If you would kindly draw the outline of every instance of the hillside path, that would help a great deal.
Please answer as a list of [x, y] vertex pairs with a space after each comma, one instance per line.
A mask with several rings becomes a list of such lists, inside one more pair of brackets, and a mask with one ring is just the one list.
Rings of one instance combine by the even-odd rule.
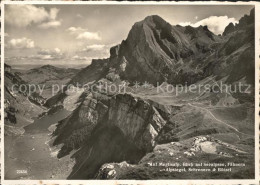
[[209, 110], [205, 108], [191, 104], [192, 103], [188, 103], [188, 105], [193, 107], [201, 109], [207, 112], [217, 121], [224, 124], [229, 127], [236, 131], [236, 132], [244, 135], [250, 136], [252, 135], [246, 134], [244, 133], [239, 131], [238, 129], [231, 125], [215, 117], [215, 115]]

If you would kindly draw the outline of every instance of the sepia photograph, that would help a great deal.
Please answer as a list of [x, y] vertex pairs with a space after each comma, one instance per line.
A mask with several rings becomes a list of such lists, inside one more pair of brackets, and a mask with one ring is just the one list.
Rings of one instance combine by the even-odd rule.
[[5, 2], [2, 6], [2, 41], [4, 52], [2, 56], [2, 85], [3, 105], [2, 146], [1, 153], [2, 178], [5, 182], [16, 180], [17, 184], [24, 184], [28, 180], [64, 180], [73, 180], [214, 180], [237, 180], [255, 182], [259, 177], [259, 143], [258, 98], [259, 86], [257, 58], [256, 34], [256, 4], [252, 3], [233, 4], [179, 3], [85, 3], [25, 3]]

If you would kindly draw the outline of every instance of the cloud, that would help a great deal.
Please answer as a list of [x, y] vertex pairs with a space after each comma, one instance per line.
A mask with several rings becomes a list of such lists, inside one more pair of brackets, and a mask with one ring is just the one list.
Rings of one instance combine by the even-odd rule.
[[98, 33], [92, 32], [84, 32], [80, 34], [75, 38], [78, 39], [93, 40], [101, 40], [101, 38]]
[[59, 21], [52, 21], [44, 23], [43, 23], [38, 26], [40, 28], [46, 29], [51, 28], [55, 28], [61, 25], [61, 22]]
[[35, 46], [34, 41], [25, 37], [22, 38], [12, 39], [8, 41], [7, 45], [6, 46], [7, 48], [12, 49], [25, 49], [34, 48]]
[[84, 57], [76, 55], [74, 56], [69, 60], [72, 61], [77, 61], [75, 62], [80, 63], [86, 65], [90, 65], [92, 63], [92, 59], [94, 58], [90, 57]]
[[47, 22], [45, 22], [39, 25], [38, 27], [41, 28], [46, 29], [51, 28], [55, 28], [60, 26], [61, 25], [61, 21], [56, 20], [57, 15], [59, 11], [59, 9], [55, 8], [51, 8], [50, 10], [49, 17], [49, 21]]
[[66, 30], [67, 31], [72, 35], [76, 35], [80, 33], [85, 31], [86, 30], [80, 27], [71, 27]]
[[85, 50], [85, 52], [96, 51], [104, 50], [106, 46], [105, 45], [101, 45], [93, 44], [95, 45], [90, 45], [85, 47], [85, 48], [82, 49], [83, 53]]
[[64, 57], [64, 55], [59, 48], [56, 48], [52, 49], [42, 49], [36, 53], [38, 54], [37, 55], [33, 55], [29, 57], [32, 59], [48, 60], [54, 60], [63, 59]]
[[30, 59], [34, 59], [43, 60], [52, 60], [56, 58], [50, 55], [34, 55], [30, 57]]
[[49, 15], [50, 19], [55, 20], [57, 16], [57, 14], [58, 14], [60, 10], [56, 8], [51, 8], [50, 11]]
[[45, 26], [41, 26], [46, 29], [50, 24], [51, 26], [55, 25], [57, 26], [58, 24], [56, 20], [59, 9], [55, 8], [51, 8], [49, 12], [46, 9], [42, 7], [37, 7], [33, 5], [25, 5], [19, 4], [21, 5], [8, 5], [5, 12], [5, 20], [7, 24], [13, 25], [19, 27], [25, 27], [30, 25], [34, 23], [35, 24], [45, 23]]
[[8, 5], [5, 12], [5, 21], [9, 24], [11, 24], [20, 27], [24, 27], [31, 24], [32, 23], [36, 23], [41, 22], [47, 19], [49, 16], [48, 12], [43, 8], [41, 7], [38, 8], [32, 5]]
[[83, 17], [81, 14], [77, 14], [76, 17], [80, 18], [84, 18]]
[[182, 22], [177, 24], [183, 26], [187, 26], [198, 27], [194, 25], [197, 23], [193, 24], [190, 22]]
[[55, 48], [54, 50], [57, 54], [61, 53], [61, 50], [59, 48]]
[[184, 26], [191, 25], [189, 26], [195, 27], [199, 27], [200, 25], [204, 26], [207, 25], [209, 30], [216, 34], [222, 34], [226, 26], [231, 22], [235, 24], [239, 22], [234, 18], [230, 18], [227, 16], [211, 16], [207, 18], [206, 18], [195, 23], [194, 24], [190, 22], [185, 22], [179, 23], [179, 25]]
[[52, 50], [48, 49], [41, 49], [40, 51], [36, 52], [41, 55], [58, 55], [62, 54], [60, 49], [58, 48], [56, 48]]
[[72, 57], [72, 60], [78, 60], [91, 61], [92, 58], [90, 57], [85, 57], [76, 55]]
[[92, 32], [86, 31], [88, 30], [80, 27], [71, 27], [66, 30], [72, 35], [76, 36], [76, 39], [81, 40], [79, 39], [88, 40], [102, 40], [98, 33], [96, 32]]
[[111, 46], [110, 44], [106, 45], [102, 44], [96, 44], [92, 45], [89, 45], [82, 48], [76, 51], [75, 50], [75, 54], [83, 57], [88, 57], [93, 59], [108, 58], [110, 54], [110, 50]]
[[82, 47], [77, 51], [76, 52], [77, 55], [90, 57], [90, 58], [94, 59], [93, 58], [97, 59], [98, 58], [108, 58], [110, 55], [110, 48], [113, 46], [118, 45], [114, 43], [110, 44], [105, 44], [107, 45], [102, 44], [98, 44], [88, 45], [84, 47]]
[[81, 49], [75, 52], [77, 53], [77, 54], [93, 58], [105, 58], [109, 57], [110, 53], [109, 50], [110, 52], [111, 45], [95, 44], [94, 45], [90, 45], [86, 46]]

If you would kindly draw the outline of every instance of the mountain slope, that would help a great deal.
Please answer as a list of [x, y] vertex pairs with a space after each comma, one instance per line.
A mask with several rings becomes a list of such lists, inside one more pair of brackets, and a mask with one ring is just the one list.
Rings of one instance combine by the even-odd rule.
[[23, 78], [23, 80], [28, 82], [29, 83], [38, 84], [42, 84], [46, 82], [47, 81], [54, 80], [58, 80], [58, 79], [62, 80], [71, 78], [73, 75], [79, 71], [78, 69], [66, 68], [61, 68], [49, 65], [45, 65], [38, 68], [36, 68], [30, 69], [30, 70], [20, 74], [21, 78]]
[[[49, 65], [45, 65], [40, 67], [31, 69], [27, 71], [20, 72], [18, 73], [23, 80], [29, 84], [33, 84], [39, 86], [44, 89], [42, 96], [46, 98], [47, 99], [53, 96], [55, 94], [52, 92], [52, 88], [55, 90], [57, 89], [55, 89], [58, 85], [61, 89], [62, 85], [63, 85], [69, 82], [73, 76], [79, 72], [79, 69], [65, 68], [61, 68]], [[56, 86], [52, 87], [53, 84]], [[40, 93], [39, 90], [36, 92]]]
[[[45, 99], [42, 97], [37, 93], [35, 93], [29, 94], [29, 88], [28, 84], [24, 81], [22, 79], [9, 65], [5, 64], [5, 82], [4, 86], [5, 102], [4, 101], [5, 108], [5, 124], [10, 125], [14, 125], [15, 123], [18, 128], [22, 127], [33, 122], [32, 118], [38, 116], [38, 114], [42, 112], [43, 110], [40, 106], [45, 103]], [[10, 127], [6, 127], [6, 129], [12, 129], [12, 126], [8, 126]], [[19, 87], [23, 87], [24, 88], [19, 88]], [[4, 133], [8, 133], [8, 131]]]

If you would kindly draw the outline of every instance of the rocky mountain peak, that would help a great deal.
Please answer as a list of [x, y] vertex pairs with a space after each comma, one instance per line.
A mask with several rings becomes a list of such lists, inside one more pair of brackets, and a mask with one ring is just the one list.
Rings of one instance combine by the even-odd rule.
[[225, 29], [223, 33], [224, 36], [230, 33], [235, 31], [235, 26], [232, 22], [230, 23], [229, 23], [227, 27]]
[[253, 8], [250, 12], [250, 17], [254, 17], [255, 15], [255, 8]]
[[157, 15], [150, 15], [152, 16], [148, 16], [142, 21], [141, 22], [149, 25], [150, 23], [150, 25], [161, 26], [170, 25], [169, 23], [164, 20], [164, 19]]
[[248, 16], [247, 14], [242, 17], [239, 21], [239, 23], [235, 25], [236, 29], [246, 29], [248, 26], [253, 24], [255, 20], [255, 9], [253, 8], [250, 12], [250, 13]]

